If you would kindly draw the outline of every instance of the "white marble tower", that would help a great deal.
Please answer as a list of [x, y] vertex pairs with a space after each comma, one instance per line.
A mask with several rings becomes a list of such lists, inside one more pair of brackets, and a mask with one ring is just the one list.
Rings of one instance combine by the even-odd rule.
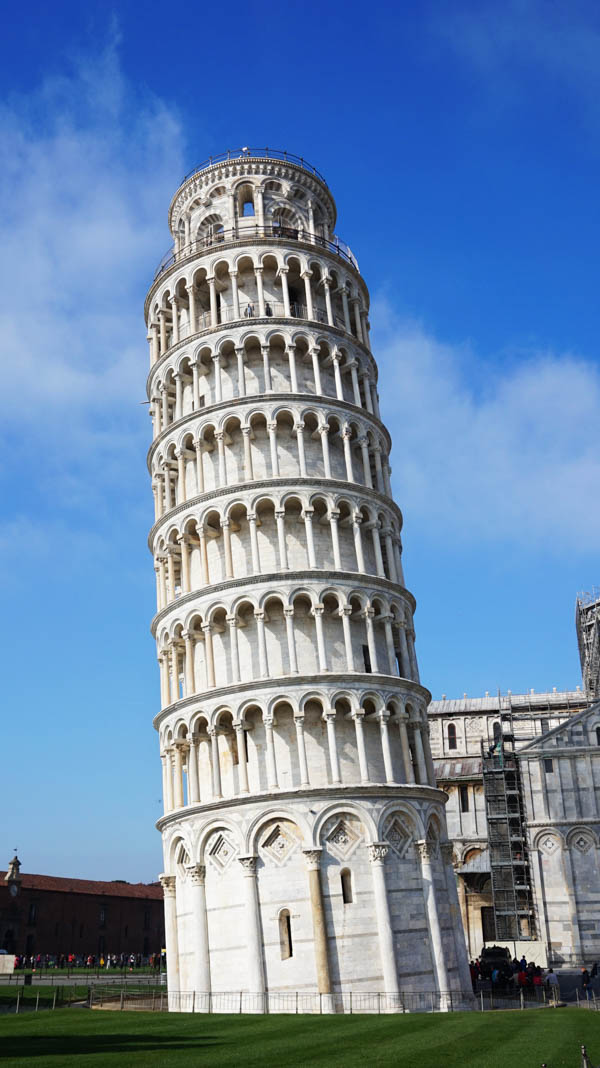
[[155, 563], [158, 609], [153, 624], [160, 666], [161, 709], [155, 719], [163, 771], [164, 814], [158, 824], [163, 837], [166, 936], [171, 1007], [214, 1008], [235, 995], [235, 1006], [253, 1010], [318, 1006], [327, 1011], [347, 1010], [350, 998], [382, 992], [386, 1008], [400, 1007], [412, 990], [447, 996], [471, 990], [444, 813], [445, 794], [435, 787], [426, 716], [429, 694], [419, 683], [413, 631], [414, 599], [404, 584], [401, 560], [401, 513], [391, 497], [388, 434], [379, 417], [376, 364], [369, 343], [369, 294], [352, 253], [335, 235], [336, 205], [324, 179], [303, 160], [286, 153], [245, 149], [210, 159], [182, 182], [169, 209], [174, 248], [159, 268], [145, 304], [151, 360], [148, 389], [154, 434], [148, 460], [155, 500], [155, 523], [148, 539]]

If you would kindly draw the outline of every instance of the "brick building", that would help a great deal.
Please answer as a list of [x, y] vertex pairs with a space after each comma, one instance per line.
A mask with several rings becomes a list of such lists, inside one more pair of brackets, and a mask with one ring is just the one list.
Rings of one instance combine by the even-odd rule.
[[21, 873], [19, 860], [15, 855], [6, 872], [0, 872], [0, 947], [11, 953], [42, 954], [100, 954], [140, 953], [146, 956], [164, 947], [163, 891], [160, 884], [129, 883], [123, 880], [97, 881]]

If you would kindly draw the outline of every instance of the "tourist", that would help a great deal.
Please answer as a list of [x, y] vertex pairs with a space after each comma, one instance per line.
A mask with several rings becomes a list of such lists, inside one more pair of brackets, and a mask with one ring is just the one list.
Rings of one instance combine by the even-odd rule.
[[582, 968], [582, 990], [585, 994], [586, 997], [589, 1001], [591, 998], [591, 980], [590, 975], [587, 968]]
[[547, 987], [550, 992], [556, 991], [557, 995], [559, 993], [560, 989], [559, 979], [557, 975], [551, 967], [547, 974], [546, 979], [546, 983]]
[[250, 302], [248, 302], [248, 303], [245, 310], [245, 317], [248, 318], [254, 317], [254, 305]]

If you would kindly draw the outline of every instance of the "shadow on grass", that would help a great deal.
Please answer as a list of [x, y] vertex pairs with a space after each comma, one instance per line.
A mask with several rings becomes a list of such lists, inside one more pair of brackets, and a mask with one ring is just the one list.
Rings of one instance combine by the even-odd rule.
[[210, 1036], [155, 1036], [136, 1033], [121, 1033], [112, 1035], [94, 1034], [65, 1034], [38, 1036], [3, 1036], [0, 1055], [0, 1059], [22, 1057], [26, 1046], [27, 1059], [31, 1060], [37, 1056], [71, 1058], [78, 1055], [101, 1054], [133, 1054], [137, 1053], [154, 1054], [179, 1051], [188, 1053], [223, 1044], [220, 1039]]

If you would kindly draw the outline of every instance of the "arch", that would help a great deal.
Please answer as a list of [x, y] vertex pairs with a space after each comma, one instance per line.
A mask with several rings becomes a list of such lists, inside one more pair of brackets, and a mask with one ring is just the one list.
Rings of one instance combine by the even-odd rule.
[[284, 807], [279, 807], [268, 812], [263, 812], [254, 817], [247, 830], [245, 838], [245, 845], [247, 854], [257, 854], [258, 842], [262, 829], [269, 823], [275, 823], [279, 820], [284, 820], [294, 825], [299, 832], [303, 848], [309, 848], [311, 837], [311, 829], [304, 814], [298, 811]]
[[312, 832], [313, 837], [312, 842], [313, 849], [322, 847], [321, 836], [323, 828], [330, 818], [337, 815], [342, 816], [347, 813], [355, 816], [362, 824], [365, 830], [368, 841], [373, 842], [378, 841], [377, 825], [369, 812], [358, 803], [353, 801], [339, 800], [326, 806], [319, 814], [314, 824]]
[[447, 724], [447, 745], [449, 750], [453, 750], [457, 749], [457, 733], [456, 724], [452, 722]]

